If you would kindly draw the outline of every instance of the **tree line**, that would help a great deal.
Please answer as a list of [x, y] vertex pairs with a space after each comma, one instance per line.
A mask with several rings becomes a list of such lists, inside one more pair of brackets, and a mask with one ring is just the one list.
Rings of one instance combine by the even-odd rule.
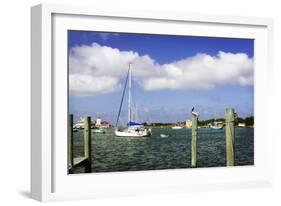
[[[234, 124], [236, 125], [234, 126], [238, 126], [239, 123], [242, 123], [246, 125], [247, 126], [253, 126], [254, 124], [254, 118], [253, 116], [249, 116], [244, 118], [240, 117], [235, 118]], [[213, 119], [201, 120], [199, 118], [198, 122], [198, 126], [206, 126], [215, 122], [225, 122], [225, 119], [223, 118], [216, 118], [218, 119], [211, 118]], [[175, 125], [175, 123], [162, 123], [158, 122], [152, 123], [143, 122], [142, 124], [145, 126], [163, 127], [169, 127]], [[177, 122], [178, 125], [185, 125], [185, 121], [181, 122]]]
[[[238, 126], [239, 123], [243, 123], [247, 126], [253, 126], [254, 124], [254, 117], [252, 116], [248, 116], [250, 117], [244, 117], [246, 118], [239, 117], [235, 118], [234, 125], [237, 126]], [[220, 118], [216, 119], [212, 118], [214, 119], [200, 120], [198, 120], [198, 126], [204, 126], [210, 124], [212, 124], [214, 122], [223, 122], [224, 124], [225, 120], [224, 118]]]

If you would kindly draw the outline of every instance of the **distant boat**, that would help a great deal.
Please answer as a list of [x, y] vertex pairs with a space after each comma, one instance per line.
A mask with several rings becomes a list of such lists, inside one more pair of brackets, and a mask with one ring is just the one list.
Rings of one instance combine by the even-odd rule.
[[212, 122], [214, 123], [210, 125], [210, 128], [214, 130], [220, 130], [224, 127], [223, 126], [222, 124], [215, 121], [216, 122]]
[[178, 130], [184, 128], [180, 126], [174, 126], [172, 127], [171, 128], [171, 129]]
[[165, 134], [164, 134], [160, 134], [161, 139], [162, 138], [166, 138], [170, 136]]
[[[145, 125], [132, 121], [132, 116], [131, 99], [132, 95], [131, 94], [131, 87], [132, 81], [131, 83], [132, 77], [131, 64], [129, 64], [129, 67], [127, 76], [124, 87], [121, 101], [120, 105], [117, 119], [115, 132], [115, 136], [120, 137], [144, 137], [151, 136], [151, 133], [152, 135], [151, 129], [143, 127]], [[127, 85], [127, 81], [128, 83], [128, 120], [127, 127], [123, 128], [119, 128], [117, 127], [121, 111], [124, 97]]]
[[221, 126], [211, 125], [210, 128], [214, 130], [220, 130], [224, 127]]
[[81, 116], [80, 120], [78, 120], [76, 124], [74, 124], [73, 128], [76, 129], [84, 129], [84, 120]]
[[101, 128], [94, 128], [90, 130], [94, 133], [105, 133], [105, 130]]

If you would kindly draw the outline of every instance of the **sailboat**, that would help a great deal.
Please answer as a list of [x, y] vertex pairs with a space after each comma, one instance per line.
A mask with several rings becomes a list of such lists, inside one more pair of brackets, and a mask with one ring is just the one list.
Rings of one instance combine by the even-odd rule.
[[[121, 101], [120, 105], [117, 119], [116, 123], [115, 136], [120, 137], [144, 137], [151, 136], [152, 133], [150, 128], [145, 128], [143, 124], [138, 123], [132, 120], [132, 108], [131, 104], [132, 98], [131, 92], [132, 88], [132, 75], [131, 64], [129, 64], [129, 66], [127, 76], [124, 87]], [[118, 127], [118, 124], [121, 111], [125, 93], [127, 85], [128, 82], [128, 122], [126, 127], [124, 128]]]

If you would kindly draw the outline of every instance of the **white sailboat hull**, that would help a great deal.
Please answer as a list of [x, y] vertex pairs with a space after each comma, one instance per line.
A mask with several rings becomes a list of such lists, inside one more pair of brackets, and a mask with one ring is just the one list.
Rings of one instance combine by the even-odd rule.
[[120, 137], [146, 137], [151, 136], [152, 133], [151, 132], [149, 129], [145, 129], [140, 131], [129, 130], [127, 129], [122, 131], [116, 130], [115, 131], [115, 136]]

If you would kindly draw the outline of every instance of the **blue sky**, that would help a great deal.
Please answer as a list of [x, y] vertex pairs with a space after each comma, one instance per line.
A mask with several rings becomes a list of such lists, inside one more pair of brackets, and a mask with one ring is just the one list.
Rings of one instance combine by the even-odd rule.
[[[253, 61], [254, 41], [247, 39], [215, 38], [186, 36], [178, 36], [138, 34], [109, 33], [86, 31], [69, 31], [68, 36], [69, 54], [69, 69], [70, 81], [69, 111], [77, 118], [84, 115], [90, 115], [94, 118], [98, 116], [109, 121], [114, 124], [116, 120], [126, 73], [128, 66], [127, 61], [133, 61], [133, 66], [135, 70], [136, 78], [133, 83], [134, 91], [134, 101], [138, 109], [138, 121], [159, 122], [175, 122], [190, 119], [190, 110], [194, 105], [200, 114], [200, 119], [218, 118], [223, 116], [225, 108], [232, 107], [237, 111], [238, 115], [243, 117], [253, 115]], [[126, 110], [126, 98], [121, 115], [125, 123], [127, 115]]]

